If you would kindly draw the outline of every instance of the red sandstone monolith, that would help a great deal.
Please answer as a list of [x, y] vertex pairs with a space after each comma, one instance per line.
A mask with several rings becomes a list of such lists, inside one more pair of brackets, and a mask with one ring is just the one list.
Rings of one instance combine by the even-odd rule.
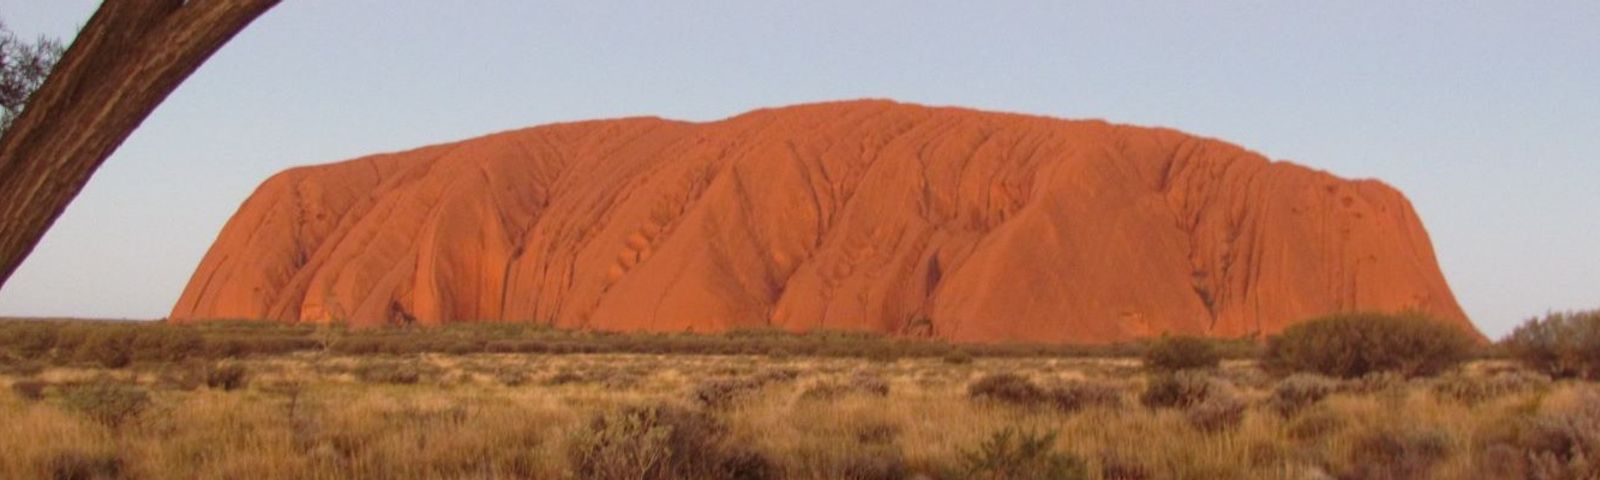
[[1169, 130], [877, 101], [852, 101], [760, 110], [709, 124], [637, 118], [548, 125], [414, 150], [284, 171], [261, 185], [224, 228], [171, 313], [175, 321], [239, 318], [362, 325], [488, 321], [534, 322], [568, 328], [710, 332], [768, 326], [791, 330], [852, 329], [970, 341], [1111, 342], [1170, 332], [1228, 337], [1275, 333], [1295, 321], [1331, 312], [1416, 310], [1473, 331], [1443, 278], [1421, 221], [1401, 193], [1375, 180], [1352, 181], [1262, 156], [1230, 144]]

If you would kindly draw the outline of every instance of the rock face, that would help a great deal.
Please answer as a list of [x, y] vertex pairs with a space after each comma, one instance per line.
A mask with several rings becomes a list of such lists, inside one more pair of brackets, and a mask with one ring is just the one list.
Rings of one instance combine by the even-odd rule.
[[1474, 332], [1441, 275], [1427, 233], [1403, 195], [1376, 180], [1351, 181], [1258, 155], [1233, 145], [1169, 130], [873, 101], [852, 101], [760, 110], [709, 124], [639, 118], [548, 125], [414, 150], [285, 171], [267, 180], [230, 220], [198, 268], [170, 316], [176, 321], [233, 318], [368, 325], [478, 321], [537, 322], [567, 328], [709, 332], [766, 325], [790, 330], [855, 329], [965, 341], [1110, 342], [1169, 332], [1231, 337], [1275, 333], [1295, 321], [1331, 312], [1419, 310]]

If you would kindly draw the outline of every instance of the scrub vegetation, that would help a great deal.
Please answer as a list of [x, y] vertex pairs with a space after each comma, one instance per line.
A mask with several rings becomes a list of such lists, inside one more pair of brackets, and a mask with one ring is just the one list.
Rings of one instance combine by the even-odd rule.
[[[1276, 340], [1224, 342], [1179, 338], [1112, 347], [972, 346], [834, 332], [800, 335], [766, 331], [706, 336], [579, 333], [510, 325], [360, 331], [238, 323], [185, 326], [69, 321], [0, 321], [0, 478], [175, 478], [1022, 479], [1260, 478], [1265, 479], [1588, 479], [1600, 473], [1600, 388], [1583, 377], [1588, 371], [1504, 345], [1467, 344], [1466, 354], [1382, 364], [1358, 375], [1339, 375], [1277, 359]], [[1334, 352], [1314, 352], [1324, 341], [1294, 349], [1313, 358], [1341, 358]]]

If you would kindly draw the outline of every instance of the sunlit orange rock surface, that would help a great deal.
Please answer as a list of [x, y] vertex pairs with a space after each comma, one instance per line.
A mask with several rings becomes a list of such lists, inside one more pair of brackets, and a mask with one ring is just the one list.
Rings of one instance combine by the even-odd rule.
[[971, 341], [1108, 342], [1172, 332], [1230, 337], [1274, 333], [1295, 321], [1330, 312], [1420, 310], [1472, 331], [1436, 264], [1428, 234], [1402, 194], [1375, 180], [1352, 181], [1262, 156], [1236, 146], [1171, 130], [875, 101], [852, 101], [761, 110], [706, 124], [638, 117], [533, 127], [455, 143], [284, 171], [262, 184], [223, 229], [172, 312], [173, 320], [242, 318], [363, 325], [481, 321], [535, 322], [573, 328], [708, 332], [767, 325], [791, 330], [855, 329]]

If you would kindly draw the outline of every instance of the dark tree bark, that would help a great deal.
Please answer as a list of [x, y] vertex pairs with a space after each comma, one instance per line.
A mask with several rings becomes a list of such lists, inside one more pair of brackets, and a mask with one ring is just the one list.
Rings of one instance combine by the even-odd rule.
[[0, 287], [4, 284], [95, 171], [141, 122], [186, 78], [227, 41], [280, 0], [105, 0], [75, 39], [44, 84], [33, 95], [22, 114], [0, 139]]

